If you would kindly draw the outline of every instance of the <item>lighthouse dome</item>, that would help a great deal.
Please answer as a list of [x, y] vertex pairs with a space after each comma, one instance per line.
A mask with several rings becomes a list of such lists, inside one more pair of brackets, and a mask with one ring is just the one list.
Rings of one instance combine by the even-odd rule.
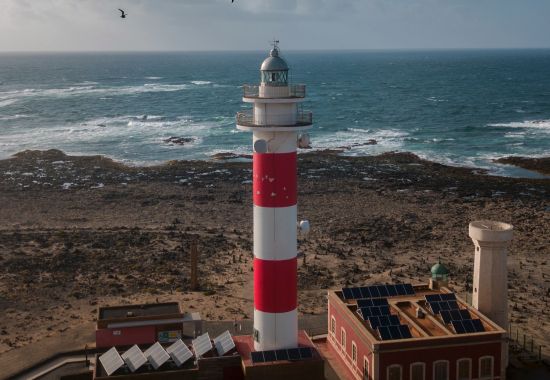
[[264, 60], [261, 66], [261, 71], [288, 71], [288, 66], [285, 60], [280, 57], [278, 48], [274, 47], [270, 52], [270, 56]]

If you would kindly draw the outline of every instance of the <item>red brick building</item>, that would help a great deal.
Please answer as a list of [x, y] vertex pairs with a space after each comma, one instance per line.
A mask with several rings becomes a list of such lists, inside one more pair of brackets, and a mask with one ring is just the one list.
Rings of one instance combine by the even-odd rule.
[[506, 332], [493, 322], [458, 298], [446, 288], [432, 290], [427, 286], [408, 286], [408, 291], [396, 292], [395, 288], [403, 285], [381, 285], [391, 291], [380, 289], [368, 290], [376, 287], [347, 288], [328, 292], [328, 344], [356, 379], [389, 380], [424, 380], [505, 379], [505, 373], [503, 357], [507, 349]]

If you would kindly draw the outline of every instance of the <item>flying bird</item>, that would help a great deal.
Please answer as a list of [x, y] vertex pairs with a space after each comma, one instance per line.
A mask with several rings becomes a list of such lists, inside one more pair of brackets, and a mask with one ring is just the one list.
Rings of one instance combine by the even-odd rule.
[[121, 12], [121, 16], [119, 17], [123, 18], [126, 18], [127, 15], [124, 10], [120, 9], [117, 9]]

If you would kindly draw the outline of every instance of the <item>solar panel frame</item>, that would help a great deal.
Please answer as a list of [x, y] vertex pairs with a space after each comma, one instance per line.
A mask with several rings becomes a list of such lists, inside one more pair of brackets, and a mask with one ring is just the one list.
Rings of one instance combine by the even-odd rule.
[[157, 342], [151, 346], [143, 352], [144, 356], [146, 357], [148, 361], [153, 367], [156, 371], [159, 368], [170, 359], [170, 355], [166, 351], [160, 344], [161, 343]]
[[115, 373], [115, 372], [124, 365], [124, 361], [120, 355], [115, 347], [113, 347], [107, 351], [99, 356], [99, 360], [108, 377]]
[[207, 353], [212, 350], [213, 346], [210, 338], [208, 332], [207, 332], [194, 339], [192, 342], [193, 349], [197, 358], [197, 359], [201, 356]]
[[186, 344], [180, 339], [177, 339], [173, 344], [169, 346], [166, 350], [178, 368], [194, 356], [192, 352]]
[[125, 363], [132, 373], [136, 371], [148, 361], [144, 354], [141, 350], [137, 345], [133, 345], [133, 346], [121, 355], [121, 356]]
[[234, 348], [235, 348], [235, 344], [232, 337], [230, 332], [227, 329], [225, 332], [221, 334], [213, 340], [214, 342], [214, 346], [215, 346], [219, 356], [222, 356], [229, 352]]

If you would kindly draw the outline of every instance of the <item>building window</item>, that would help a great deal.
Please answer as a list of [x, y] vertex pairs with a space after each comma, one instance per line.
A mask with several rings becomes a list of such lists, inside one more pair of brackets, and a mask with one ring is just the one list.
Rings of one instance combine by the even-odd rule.
[[365, 380], [369, 380], [369, 364], [368, 360], [366, 356], [364, 356], [363, 361], [363, 379]]
[[471, 380], [471, 359], [459, 359], [457, 362], [457, 380]]
[[479, 379], [482, 380], [489, 380], [493, 379], [493, 357], [491, 356], [487, 356], [485, 357], [481, 357], [479, 360]]
[[419, 362], [415, 363], [412, 363], [410, 369], [410, 376], [411, 380], [424, 380], [425, 378], [425, 363]]
[[334, 316], [331, 316], [331, 333], [334, 337], [335, 335], [335, 333], [336, 321]]
[[401, 365], [392, 365], [388, 367], [387, 372], [387, 376], [388, 380], [402, 380], [402, 369]]
[[341, 331], [341, 343], [340, 341], [342, 348], [344, 348], [345, 350], [346, 344], [346, 332], [344, 328], [342, 328]]
[[352, 341], [352, 360], [355, 366], [357, 365], [357, 347], [354, 341]]
[[433, 379], [436, 380], [448, 380], [449, 378], [449, 362], [445, 360], [443, 361], [438, 361], [434, 362], [433, 369]]

